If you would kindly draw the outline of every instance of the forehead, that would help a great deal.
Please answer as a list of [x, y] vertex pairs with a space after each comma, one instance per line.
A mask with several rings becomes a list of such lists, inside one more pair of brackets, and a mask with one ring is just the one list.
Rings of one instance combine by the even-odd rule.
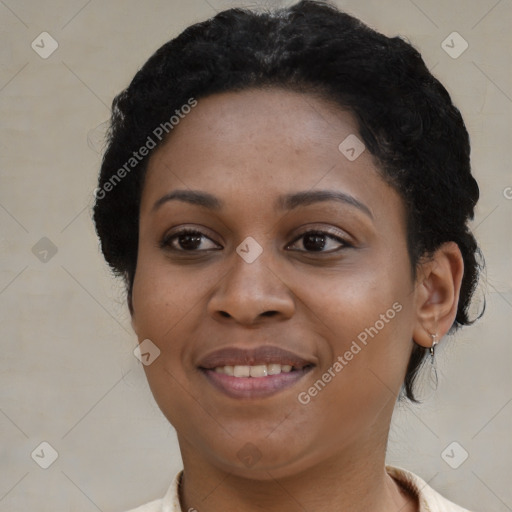
[[242, 91], [217, 94], [198, 100], [198, 105], [175, 126], [167, 141], [156, 150], [149, 161], [143, 195], [141, 210], [147, 209], [165, 193], [183, 188], [207, 190], [221, 197], [242, 198], [271, 205], [269, 199], [291, 190], [332, 189], [340, 190], [355, 196], [368, 195], [383, 199], [383, 189], [389, 188], [381, 178], [371, 154], [365, 150], [355, 159], [347, 159], [347, 144], [359, 152], [363, 147], [354, 116], [346, 109], [313, 95], [279, 89], [251, 89]]

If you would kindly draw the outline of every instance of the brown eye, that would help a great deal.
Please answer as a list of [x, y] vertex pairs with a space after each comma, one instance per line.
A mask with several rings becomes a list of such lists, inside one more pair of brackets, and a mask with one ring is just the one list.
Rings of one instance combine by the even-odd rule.
[[324, 231], [314, 230], [316, 231], [307, 231], [299, 236], [290, 247], [297, 244], [298, 241], [302, 240], [302, 246], [306, 252], [318, 252], [327, 253], [334, 252], [345, 247], [350, 247], [350, 244], [339, 237]]
[[[188, 252], [195, 252], [216, 249], [220, 247], [216, 244], [203, 233], [197, 230], [189, 229], [184, 229], [169, 235], [165, 236], [160, 245], [161, 248], [166, 248], [177, 251]], [[209, 247], [204, 247], [205, 241], [209, 241], [211, 246]]]

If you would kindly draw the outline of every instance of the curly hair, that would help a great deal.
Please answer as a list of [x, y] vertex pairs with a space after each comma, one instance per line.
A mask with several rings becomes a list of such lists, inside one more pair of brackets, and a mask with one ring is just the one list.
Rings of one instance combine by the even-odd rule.
[[[93, 215], [103, 254], [115, 275], [124, 277], [129, 308], [133, 314], [131, 296], [137, 261], [139, 208], [145, 173], [151, 150], [143, 157], [137, 154], [136, 169], [114, 182], [138, 148], [144, 147], [155, 128], [164, 124], [192, 97], [197, 99], [216, 93], [254, 88], [273, 87], [319, 95], [351, 111], [357, 120], [360, 136], [378, 164], [380, 175], [399, 192], [407, 211], [407, 243], [413, 279], [420, 259], [430, 256], [444, 242], [455, 241], [463, 254], [464, 270], [457, 313], [450, 332], [475, 321], [469, 319], [469, 307], [483, 264], [480, 250], [467, 224], [472, 219], [479, 194], [478, 185], [471, 173], [469, 136], [459, 110], [454, 106], [446, 89], [428, 70], [419, 52], [400, 37], [387, 37], [326, 2], [303, 0], [290, 7], [261, 12], [238, 8], [228, 9], [205, 21], [192, 25], [157, 50], [136, 74], [128, 87], [117, 95], [113, 101], [108, 140], [101, 167]], [[416, 402], [413, 385], [429, 350], [414, 343], [400, 397]], [[155, 146], [161, 146], [172, 133], [158, 139]]]

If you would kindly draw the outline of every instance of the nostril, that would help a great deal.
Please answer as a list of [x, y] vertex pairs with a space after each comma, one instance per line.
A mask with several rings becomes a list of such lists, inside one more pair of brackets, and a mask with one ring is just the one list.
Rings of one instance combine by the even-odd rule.
[[[266, 311], [262, 312], [259, 316], [266, 317], [272, 317], [279, 313], [277, 312], [279, 311], [271, 310], [270, 311]], [[218, 310], [218, 314], [225, 318], [232, 318], [232, 315], [225, 311], [220, 310], [219, 312]]]

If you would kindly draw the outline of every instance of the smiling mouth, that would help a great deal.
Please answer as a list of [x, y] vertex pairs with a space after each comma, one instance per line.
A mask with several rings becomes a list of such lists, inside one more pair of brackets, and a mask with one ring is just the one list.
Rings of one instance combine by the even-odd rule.
[[231, 398], [240, 399], [258, 399], [270, 397], [294, 385], [313, 369], [314, 365], [307, 365], [300, 367], [275, 363], [268, 364], [248, 365], [232, 365], [218, 366], [212, 369], [200, 368], [201, 372], [215, 389]]
[[198, 362], [197, 367], [210, 386], [231, 398], [242, 399], [252, 399], [269, 397], [289, 388], [302, 379], [315, 367], [316, 359], [309, 356], [303, 356], [278, 346], [264, 345], [251, 348], [246, 347], [242, 348], [236, 346], [226, 347], [206, 355]]

